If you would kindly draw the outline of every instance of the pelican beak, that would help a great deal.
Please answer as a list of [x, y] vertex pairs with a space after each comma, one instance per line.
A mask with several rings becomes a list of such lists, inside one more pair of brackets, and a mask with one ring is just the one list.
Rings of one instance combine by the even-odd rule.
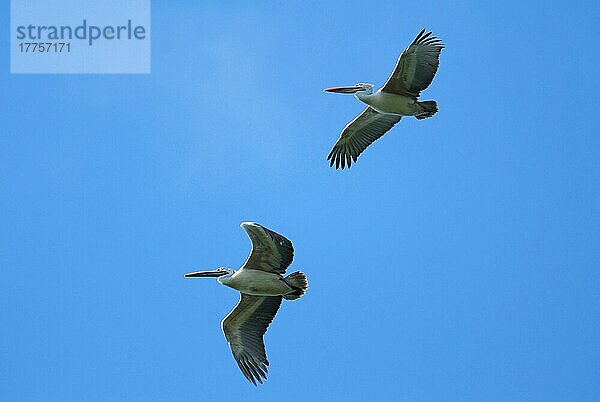
[[210, 271], [201, 271], [188, 273], [184, 274], [184, 277], [219, 277], [223, 275], [227, 274], [227, 272], [222, 270], [214, 270]]
[[322, 91], [326, 92], [343, 93], [350, 94], [355, 93], [364, 89], [362, 86], [358, 85], [352, 85], [354, 86], [349, 86], [335, 87], [327, 88]]

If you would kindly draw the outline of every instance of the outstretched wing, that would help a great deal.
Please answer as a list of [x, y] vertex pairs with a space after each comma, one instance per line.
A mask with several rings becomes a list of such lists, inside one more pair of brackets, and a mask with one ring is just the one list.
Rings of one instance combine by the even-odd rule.
[[330, 162], [331, 167], [335, 162], [336, 170], [341, 166], [343, 170], [347, 164], [349, 168], [353, 162], [356, 162], [358, 157], [369, 145], [382, 136], [401, 120], [401, 115], [381, 114], [368, 106], [364, 111], [345, 127], [327, 158]]
[[248, 258], [242, 268], [259, 270], [279, 274], [284, 274], [287, 268], [292, 263], [294, 251], [291, 241], [281, 235], [253, 222], [245, 222], [240, 225], [247, 233], [252, 243], [252, 249]]
[[402, 52], [391, 75], [381, 90], [385, 92], [403, 95], [418, 98], [421, 91], [428, 87], [431, 83], [437, 71], [439, 64], [439, 56], [441, 51], [444, 47], [439, 38], [432, 36], [432, 32], [425, 33], [424, 28], [417, 36], [413, 42]]
[[266, 376], [268, 363], [263, 340], [263, 336], [278, 310], [282, 300], [282, 296], [255, 296], [242, 293], [240, 300], [234, 309], [226, 316], [221, 325], [234, 357], [239, 367], [247, 379], [255, 385], [257, 380], [261, 385]]

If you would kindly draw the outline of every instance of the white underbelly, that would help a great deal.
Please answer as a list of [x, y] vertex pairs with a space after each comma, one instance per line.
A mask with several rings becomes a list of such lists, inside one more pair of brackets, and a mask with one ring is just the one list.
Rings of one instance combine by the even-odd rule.
[[395, 114], [405, 116], [412, 116], [423, 111], [416, 103], [416, 101], [410, 97], [378, 91], [374, 94], [358, 98], [362, 101], [367, 104], [380, 113], [391, 114]]
[[258, 270], [245, 269], [241, 269], [229, 278], [224, 278], [222, 283], [227, 286], [231, 287], [243, 293], [254, 295], [269, 296], [283, 295], [291, 292], [292, 290], [286, 283], [281, 275]]

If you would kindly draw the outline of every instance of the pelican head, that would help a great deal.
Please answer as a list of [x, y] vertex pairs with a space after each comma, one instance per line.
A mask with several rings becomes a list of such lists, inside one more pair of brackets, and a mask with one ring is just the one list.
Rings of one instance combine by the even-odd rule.
[[200, 271], [188, 273], [184, 274], [184, 277], [216, 277], [220, 279], [225, 276], [229, 276], [236, 272], [234, 270], [229, 268], [221, 267], [217, 269], [209, 271]]
[[349, 94], [356, 94], [354, 95], [363, 94], [371, 94], [373, 91], [373, 84], [367, 83], [357, 83], [356, 85], [350, 86], [333, 87], [324, 89], [324, 92], [329, 92]]

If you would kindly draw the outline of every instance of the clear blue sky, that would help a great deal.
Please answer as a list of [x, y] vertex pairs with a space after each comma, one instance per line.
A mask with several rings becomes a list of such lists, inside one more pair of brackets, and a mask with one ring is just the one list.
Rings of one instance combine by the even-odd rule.
[[[2, 270], [0, 326], [0, 400], [125, 401], [138, 400], [361, 401], [368, 400], [533, 401], [600, 400], [600, 168], [598, 21], [600, 9], [597, 2], [474, 1], [373, 4], [364, 1], [304, 2], [300, 4], [178, 1], [152, 3], [152, 73], [148, 75], [9, 75], [7, 3], [0, 10], [0, 89], [0, 208], [0, 263]], [[291, 238], [297, 253], [292, 267], [307, 273], [311, 286], [304, 299], [285, 303], [265, 336], [271, 368], [269, 380], [259, 388], [249, 385], [236, 366], [218, 324], [238, 300], [238, 293], [211, 280], [186, 280], [181, 275], [189, 270], [242, 265], [249, 251], [249, 242], [238, 224], [253, 219]], [[438, 74], [422, 99], [437, 99], [441, 112], [424, 121], [407, 118], [367, 150], [349, 171], [330, 170], [325, 159], [343, 126], [363, 108], [353, 97], [321, 93], [324, 87], [362, 82], [383, 84], [401, 51], [424, 26], [446, 42]]]

